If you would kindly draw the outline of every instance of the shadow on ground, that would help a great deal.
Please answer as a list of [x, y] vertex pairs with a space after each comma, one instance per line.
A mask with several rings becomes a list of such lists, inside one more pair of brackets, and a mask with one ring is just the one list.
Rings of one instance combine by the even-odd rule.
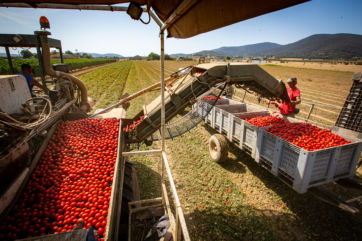
[[138, 156], [138, 158], [132, 158], [131, 162], [132, 162], [136, 170], [137, 174], [138, 183], [140, 192], [140, 198], [141, 200], [145, 199], [149, 199], [159, 197], [161, 196], [161, 177], [159, 173], [152, 169], [150, 167], [143, 163], [143, 160], [147, 160], [142, 158], [142, 156]]
[[[238, 161], [236, 161], [231, 158], [227, 158], [225, 161], [225, 162], [219, 164], [221, 167], [233, 173], [245, 173], [246, 170], [244, 166]], [[245, 153], [244, 155], [246, 155]]]
[[[250, 206], [246, 205], [237, 207], [237, 215], [235, 215], [233, 211], [227, 211], [224, 206], [210, 208], [198, 209], [193, 212], [186, 215], [187, 223], [189, 231], [193, 235], [192, 240], [272, 240], [281, 240], [279, 236], [278, 238], [265, 223], [265, 219], [270, 219], [277, 228], [286, 232], [290, 232], [290, 235], [282, 237], [282, 240], [297, 240], [299, 235], [295, 230], [289, 229], [284, 223], [291, 221], [294, 217], [291, 215], [270, 210], [266, 210], [256, 209]], [[197, 219], [197, 222], [192, 221]]]

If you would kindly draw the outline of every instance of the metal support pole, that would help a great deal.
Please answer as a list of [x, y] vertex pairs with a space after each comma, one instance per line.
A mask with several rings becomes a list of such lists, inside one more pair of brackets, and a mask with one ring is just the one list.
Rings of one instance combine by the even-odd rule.
[[59, 50], [60, 58], [62, 64], [64, 64], [63, 53], [62, 54], [62, 49], [60, 46]]
[[10, 50], [9, 52], [9, 47], [5, 47], [7, 57], [10, 70], [11, 73], [14, 74], [15, 74], [15, 73], [12, 62], [11, 57]]
[[[164, 78], [164, 33], [162, 30], [160, 33], [160, 42], [161, 46], [160, 57], [160, 68], [161, 88], [161, 148], [162, 152], [165, 152], [165, 96], [164, 91], [165, 87]], [[164, 181], [163, 179], [164, 173], [164, 166], [162, 160], [162, 153], [161, 156], [161, 168], [162, 166], [161, 175], [161, 185]]]
[[242, 103], [245, 103], [245, 99], [247, 92], [246, 90], [245, 90], [242, 101]]
[[306, 118], [305, 122], [309, 122], [308, 121], [314, 108], [314, 105], [316, 104], [311, 104], [311, 107], [309, 112], [308, 115], [307, 120]]
[[180, 224], [183, 235], [184, 240], [186, 241], [190, 241], [190, 239], [189, 235], [184, 216], [179, 198], [176, 189], [175, 183], [174, 183], [170, 167], [169, 166], [166, 154], [167, 153], [163, 152], [162, 155], [163, 156], [162, 161], [164, 163], [165, 169], [167, 173], [168, 178], [171, 191], [172, 191], [174, 202], [174, 208], [177, 209], [176, 214], [177, 215], [176, 220], [178, 220], [179, 224], [176, 224], [176, 229]]
[[154, 154], [160, 153], [162, 154], [161, 150], [145, 150], [147, 151], [142, 151], [126, 152], [122, 152], [122, 156], [126, 156], [139, 155]]
[[149, 12], [148, 12], [153, 20], [155, 21], [157, 25], [161, 28], [163, 24], [159, 19], [152, 11], [153, 10], [149, 9]]
[[161, 28], [161, 32], [162, 32], [167, 29], [182, 16], [186, 12], [194, 5], [198, 2], [195, 0], [183, 0], [185, 1], [181, 1], [180, 5], [175, 9], [164, 23], [162, 27]]
[[37, 55], [39, 63], [39, 70], [42, 83], [44, 93], [48, 95], [48, 88], [47, 88], [45, 79], [43, 65], [42, 52], [40, 46], [40, 37], [41, 36], [37, 35], [37, 45], [36, 47], [37, 51]]

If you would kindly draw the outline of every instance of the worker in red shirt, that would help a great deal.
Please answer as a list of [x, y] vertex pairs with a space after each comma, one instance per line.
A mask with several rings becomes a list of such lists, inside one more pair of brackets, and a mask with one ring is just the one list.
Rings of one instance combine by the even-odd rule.
[[287, 80], [288, 88], [287, 86], [287, 91], [291, 102], [289, 103], [288, 103], [284, 101], [279, 106], [280, 113], [285, 116], [292, 117], [294, 117], [294, 115], [299, 113], [299, 109], [295, 107], [297, 106], [296, 105], [301, 103], [300, 91], [296, 86], [297, 82], [297, 78], [293, 77]]

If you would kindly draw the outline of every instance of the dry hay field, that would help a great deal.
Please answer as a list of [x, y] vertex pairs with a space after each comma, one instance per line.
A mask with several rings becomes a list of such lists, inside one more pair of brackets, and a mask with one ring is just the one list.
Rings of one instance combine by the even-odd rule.
[[[304, 240], [362, 240], [362, 219], [361, 214], [352, 215], [317, 199], [311, 193], [298, 194], [256, 163], [246, 154], [237, 148], [231, 146], [226, 163], [220, 164], [214, 163], [209, 159], [208, 138], [216, 132], [202, 124], [182, 136], [166, 142], [167, 153], [188, 227], [192, 240]], [[159, 80], [159, 61], [123, 61], [101, 68], [80, 76], [89, 89], [89, 93], [97, 102], [97, 108], [101, 108], [113, 103], [125, 92], [131, 94]], [[303, 101], [313, 101], [341, 107], [352, 83], [351, 78], [352, 72], [335, 71], [267, 65], [262, 65], [264, 69], [277, 78], [285, 80], [291, 76], [296, 76], [299, 81], [298, 85], [301, 90]], [[160, 181], [160, 157], [148, 156], [137, 156], [130, 159], [137, 171], [142, 199], [152, 198], [161, 196]], [[160, 94], [157, 90], [132, 101], [126, 116], [133, 117], [144, 105]], [[191, 62], [166, 61], [166, 77], [179, 68], [194, 64]], [[349, 192], [333, 184], [327, 186], [346, 199], [361, 195], [362, 192]], [[333, 123], [338, 112], [319, 108], [317, 114]], [[151, 147], [141, 146], [141, 150], [160, 148], [156, 141]], [[308, 108], [301, 105], [303, 113]], [[361, 201], [356, 206], [362, 208]], [[237, 95], [242, 96], [241, 90]], [[252, 101], [253, 97], [247, 97]]]
[[360, 72], [362, 68], [362, 66], [360, 65], [349, 64], [339, 63], [336, 64], [319, 62], [308, 62], [288, 61], [284, 61], [286, 62], [282, 63], [279, 61], [271, 61], [271, 64], [275, 64], [277, 65], [289, 67], [304, 68], [316, 69], [329, 70], [341, 71], [354, 72]]
[[[265, 70], [276, 78], [285, 81], [290, 77], [298, 77], [298, 82], [297, 86], [301, 91], [301, 95], [302, 103], [297, 107], [301, 110], [297, 117], [301, 119], [307, 118], [311, 106], [311, 102], [315, 104], [310, 120], [320, 124], [324, 127], [326, 127], [334, 125], [352, 85], [352, 76], [354, 72], [341, 71], [321, 69], [300, 68], [270, 64], [259, 65]], [[257, 103], [257, 98], [251, 94], [247, 94], [245, 98], [245, 102], [250, 102]], [[238, 90], [236, 96], [239, 98], [243, 98], [244, 90]], [[259, 104], [267, 107], [262, 100]]]

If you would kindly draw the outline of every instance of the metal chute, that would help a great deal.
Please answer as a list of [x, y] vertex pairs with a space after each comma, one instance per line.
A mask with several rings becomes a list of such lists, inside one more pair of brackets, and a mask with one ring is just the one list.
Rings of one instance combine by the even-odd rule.
[[[276, 79], [257, 65], [251, 64], [229, 64], [223, 63], [219, 64], [201, 64], [193, 67], [187, 75], [181, 76], [165, 89], [165, 122], [170, 121], [178, 114], [185, 110], [185, 108], [197, 102], [198, 97], [208, 92], [218, 84], [226, 82], [252, 91], [263, 97], [276, 97], [282, 99], [287, 102], [289, 101], [285, 85], [282, 81]], [[136, 115], [135, 120], [139, 119], [140, 116], [144, 116], [144, 120], [138, 125], [129, 134], [130, 141], [139, 143], [151, 137], [155, 140], [159, 139], [157, 134], [161, 125], [161, 95], [150, 103], [144, 106], [142, 111]], [[172, 138], [181, 135], [196, 126], [206, 116], [201, 116], [197, 113], [191, 111], [179, 120], [166, 127], [165, 132], [166, 139]]]

